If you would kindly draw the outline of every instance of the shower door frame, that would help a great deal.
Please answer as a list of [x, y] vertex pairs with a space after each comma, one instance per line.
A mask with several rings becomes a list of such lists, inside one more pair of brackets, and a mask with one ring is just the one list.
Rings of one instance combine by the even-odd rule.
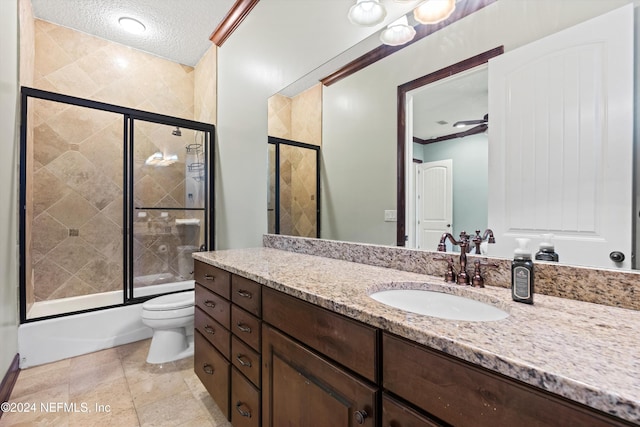
[[[123, 306], [142, 302], [162, 294], [156, 294], [143, 297], [133, 297], [134, 288], [133, 275], [133, 225], [135, 206], [133, 206], [134, 130], [134, 124], [136, 120], [205, 132], [204, 145], [205, 145], [204, 200], [205, 223], [204, 228], [205, 250], [215, 250], [215, 125], [101, 102], [23, 86], [21, 92], [20, 154], [19, 199], [19, 270], [20, 324], [24, 323]], [[123, 303], [98, 307], [27, 319], [26, 282], [26, 214], [27, 196], [26, 192], [27, 174], [28, 98], [33, 98], [103, 111], [122, 115], [123, 131], [123, 195], [123, 255]], [[180, 210], [191, 210], [185, 207]]]
[[274, 234], [281, 234], [280, 231], [280, 146], [283, 145], [309, 149], [315, 151], [316, 157], [316, 238], [320, 238], [321, 222], [320, 223], [321, 213], [320, 207], [321, 205], [320, 194], [321, 189], [320, 184], [320, 168], [321, 164], [320, 155], [320, 146], [286, 139], [272, 136], [268, 136], [268, 145], [274, 145], [275, 150], [274, 167], [274, 188], [275, 196], [274, 203], [275, 215]]

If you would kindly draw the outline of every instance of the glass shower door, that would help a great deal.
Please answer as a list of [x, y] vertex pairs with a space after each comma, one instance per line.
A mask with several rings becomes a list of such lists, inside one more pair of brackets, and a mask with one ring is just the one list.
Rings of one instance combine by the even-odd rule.
[[23, 96], [27, 114], [23, 117], [24, 139], [22, 150], [22, 168], [21, 189], [23, 196], [24, 213], [22, 218], [24, 239], [22, 250], [24, 320], [50, 316], [114, 305], [122, 302], [122, 182], [123, 134], [122, 115], [78, 105]]
[[320, 147], [313, 145], [272, 137], [268, 137], [269, 146], [268, 157], [269, 168], [268, 183], [268, 233], [305, 237], [320, 237], [320, 223], [319, 219], [320, 205], [319, 153]]
[[193, 288], [193, 253], [209, 246], [207, 235], [208, 223], [207, 219], [208, 133], [200, 131], [138, 120], [133, 121], [134, 134], [132, 152], [133, 157], [131, 194], [132, 206], [132, 239], [130, 265], [132, 281], [130, 288], [132, 298]]

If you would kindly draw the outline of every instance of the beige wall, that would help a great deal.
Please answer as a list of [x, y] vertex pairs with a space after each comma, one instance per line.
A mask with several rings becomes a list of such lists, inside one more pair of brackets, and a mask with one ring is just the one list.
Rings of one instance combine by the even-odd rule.
[[216, 92], [217, 86], [216, 66], [217, 58], [217, 46], [213, 44], [202, 57], [195, 67], [194, 78], [194, 120], [202, 122], [216, 124], [217, 104]]
[[4, 2], [0, 16], [0, 50], [2, 57], [0, 64], [0, 148], [3, 154], [0, 158], [0, 211], [0, 358], [0, 377], [3, 378], [18, 350], [17, 343], [18, 309], [18, 222], [17, 218], [18, 208], [18, 160], [19, 134], [18, 99], [19, 75], [18, 1]]

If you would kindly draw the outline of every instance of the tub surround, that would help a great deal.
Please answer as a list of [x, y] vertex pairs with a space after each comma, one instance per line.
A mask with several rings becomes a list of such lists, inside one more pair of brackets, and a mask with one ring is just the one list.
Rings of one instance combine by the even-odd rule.
[[[572, 266], [549, 262], [535, 261], [535, 293], [635, 310], [640, 310], [640, 275], [640, 271], [624, 271]], [[442, 277], [446, 270], [444, 263], [435, 259], [443, 257], [444, 253], [416, 250], [399, 247], [305, 238], [267, 234], [263, 238], [263, 246], [298, 253], [350, 261], [365, 264]], [[489, 258], [484, 256], [477, 258], [498, 264], [498, 268], [485, 268], [482, 272], [485, 281], [485, 285], [510, 288], [510, 272], [511, 260], [502, 258]], [[474, 255], [469, 254], [467, 268], [469, 274], [473, 272]]]
[[[635, 423], [640, 423], [640, 360], [636, 357], [640, 342], [640, 312], [631, 310], [546, 295], [536, 294], [534, 306], [512, 302], [508, 288], [496, 286], [479, 289], [443, 284], [444, 265], [440, 262], [424, 262], [431, 254], [403, 249], [292, 238], [265, 236], [265, 246], [295, 247], [297, 252], [269, 247], [195, 253], [194, 258], [255, 281], [264, 285], [483, 367]], [[509, 312], [508, 319], [491, 322], [471, 322], [446, 320], [405, 312], [382, 304], [367, 296], [377, 290], [394, 288], [437, 289], [466, 296], [477, 295], [478, 299], [493, 303]], [[298, 252], [313, 250], [332, 257], [310, 255]], [[423, 268], [422, 273], [404, 271]], [[340, 256], [348, 260], [331, 259]]]

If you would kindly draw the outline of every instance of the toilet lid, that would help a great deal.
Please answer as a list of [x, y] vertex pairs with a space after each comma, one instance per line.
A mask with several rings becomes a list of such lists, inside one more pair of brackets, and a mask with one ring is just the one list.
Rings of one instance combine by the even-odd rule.
[[157, 311], [179, 309], [194, 306], [195, 302], [195, 295], [193, 290], [188, 292], [183, 292], [157, 297], [143, 303], [142, 307], [144, 310]]

